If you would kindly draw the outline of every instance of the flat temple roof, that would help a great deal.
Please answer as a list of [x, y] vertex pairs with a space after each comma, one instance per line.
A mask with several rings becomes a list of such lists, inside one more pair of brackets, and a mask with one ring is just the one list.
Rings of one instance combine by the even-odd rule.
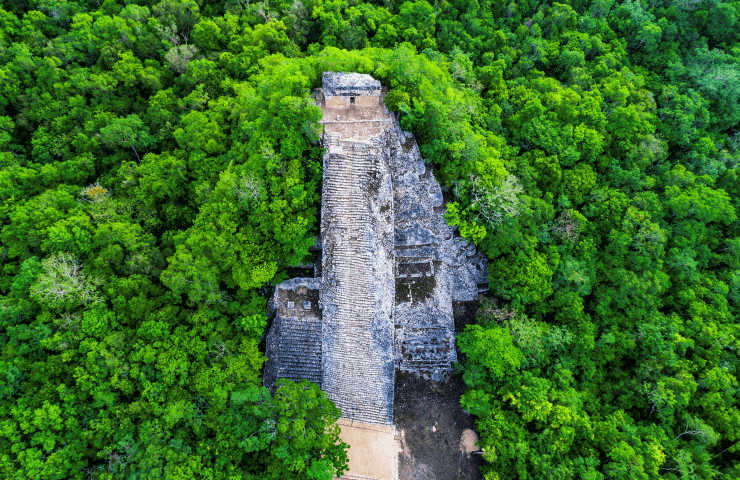
[[356, 92], [360, 94], [364, 93], [369, 94], [378, 94], [381, 87], [380, 81], [375, 79], [369, 75], [356, 73], [334, 72], [324, 72], [322, 81], [325, 94], [334, 95], [343, 93], [349, 91]]

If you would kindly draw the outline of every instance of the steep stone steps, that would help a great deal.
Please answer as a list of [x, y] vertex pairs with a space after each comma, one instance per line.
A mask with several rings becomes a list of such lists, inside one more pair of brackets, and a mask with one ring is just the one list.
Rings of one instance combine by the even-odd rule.
[[[343, 412], [343, 418], [368, 423], [386, 425], [392, 422], [392, 404], [393, 378], [388, 378], [385, 367], [392, 359], [392, 344], [382, 345], [372, 328], [378, 308], [379, 290], [388, 286], [378, 285], [374, 273], [376, 256], [370, 254], [376, 232], [375, 220], [369, 206], [368, 179], [380, 172], [370, 157], [370, 148], [353, 148], [352, 144], [339, 142], [344, 154], [332, 156], [325, 164], [322, 206], [322, 228], [328, 235], [324, 240], [325, 245], [331, 245], [331, 253], [324, 258], [332, 267], [325, 270], [323, 303], [337, 305], [329, 314], [325, 308], [324, 343], [324, 390]], [[392, 323], [388, 318], [388, 330], [392, 336]]]

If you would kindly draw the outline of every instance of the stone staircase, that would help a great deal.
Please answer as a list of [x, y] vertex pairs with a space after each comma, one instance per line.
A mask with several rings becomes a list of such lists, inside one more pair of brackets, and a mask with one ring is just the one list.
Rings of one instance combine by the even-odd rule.
[[446, 328], [429, 328], [405, 326], [405, 337], [400, 346], [399, 367], [400, 371], [425, 373], [429, 375], [435, 380], [440, 380], [434, 376], [451, 371], [451, 365], [456, 359], [453, 333]]
[[[331, 141], [330, 146], [342, 146], [342, 154], [331, 155], [325, 165], [323, 189], [322, 232], [330, 232], [324, 236], [324, 251], [331, 250], [331, 255], [324, 256], [323, 279], [324, 328], [323, 333], [323, 390], [342, 410], [344, 419], [366, 423], [386, 425], [393, 423], [393, 371], [388, 371], [388, 360], [392, 358], [392, 345], [378, 334], [378, 290], [388, 287], [378, 284], [373, 274], [376, 259], [372, 258], [372, 240], [376, 234], [365, 185], [371, 176], [378, 173], [378, 168], [373, 161], [370, 144]], [[387, 318], [388, 330], [392, 332], [391, 319]]]
[[280, 352], [282, 360], [278, 373], [277, 378], [287, 378], [297, 382], [304, 378], [321, 386], [322, 375], [321, 366], [321, 323], [319, 318], [283, 318], [280, 326], [282, 339], [291, 339], [291, 343], [284, 343], [280, 345]]

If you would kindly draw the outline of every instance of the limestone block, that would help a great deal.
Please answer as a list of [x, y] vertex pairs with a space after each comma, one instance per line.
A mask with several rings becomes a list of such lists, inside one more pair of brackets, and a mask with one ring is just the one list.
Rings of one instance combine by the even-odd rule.
[[432, 182], [428, 187], [427, 191], [430, 205], [433, 207], [437, 207], [443, 205], [443, 196], [442, 191], [440, 185], [436, 182]]
[[333, 108], [349, 108], [350, 104], [350, 99], [346, 96], [333, 96], [335, 95], [330, 96], [326, 95], [326, 106]]
[[450, 266], [450, 272], [451, 276], [450, 283], [451, 294], [454, 301], [471, 301], [476, 299], [478, 294], [478, 288], [476, 278], [471, 272], [467, 264], [463, 264], [456, 266]]
[[488, 258], [484, 255], [479, 253], [473, 260], [470, 265], [474, 265], [475, 269], [474, 273], [477, 285], [487, 284], [489, 280], [489, 263]]
[[374, 106], [380, 104], [380, 99], [379, 95], [363, 95], [355, 97], [355, 106]]
[[396, 229], [395, 232], [394, 239], [396, 245], [428, 245], [441, 243], [441, 238], [437, 236], [430, 230], [420, 225], [416, 224], [406, 229]]
[[334, 95], [370, 95], [379, 96], [381, 93], [381, 85], [379, 81], [366, 74], [338, 72], [323, 72], [322, 81], [323, 92], [325, 96]]
[[277, 380], [281, 378], [288, 378], [295, 381], [306, 379], [321, 385], [321, 312], [318, 305], [320, 280], [312, 278], [293, 278], [277, 286], [270, 301], [271, 308], [275, 316], [267, 335], [266, 346], [266, 361], [263, 377], [264, 385], [274, 392]]
[[324, 305], [322, 331], [322, 385], [325, 392], [343, 411], [343, 417], [370, 423], [388, 424], [392, 422], [394, 373], [393, 314], [393, 224], [386, 219], [392, 215], [393, 190], [386, 157], [374, 148], [374, 143], [342, 141], [343, 155], [328, 153], [324, 160], [324, 180], [322, 204], [322, 239], [323, 245], [321, 294]]
[[419, 204], [414, 197], [409, 195], [404, 197], [397, 202], [396, 215], [397, 222], [411, 222], [425, 216], [426, 212], [423, 205]]

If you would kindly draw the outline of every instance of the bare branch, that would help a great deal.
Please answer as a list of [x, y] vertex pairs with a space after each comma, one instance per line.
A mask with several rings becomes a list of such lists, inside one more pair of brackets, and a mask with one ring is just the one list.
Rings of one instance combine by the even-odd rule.
[[496, 225], [502, 223], [505, 218], [509, 216], [518, 216], [521, 209], [521, 202], [518, 196], [523, 192], [523, 188], [515, 176], [509, 175], [500, 185], [490, 188], [484, 185], [481, 179], [471, 174], [470, 179], [472, 189], [470, 194], [471, 198], [471, 204], [476, 212], [476, 221], [482, 218], [492, 225]]

